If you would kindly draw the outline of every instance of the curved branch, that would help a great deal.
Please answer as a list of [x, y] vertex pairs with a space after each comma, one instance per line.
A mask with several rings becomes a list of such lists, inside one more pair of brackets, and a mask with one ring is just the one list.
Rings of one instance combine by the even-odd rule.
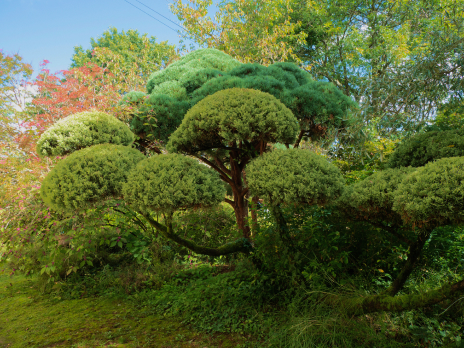
[[325, 300], [334, 305], [341, 305], [345, 307], [350, 315], [361, 315], [369, 313], [386, 311], [391, 312], [397, 312], [406, 311], [429, 306], [439, 303], [447, 299], [455, 299], [460, 293], [464, 291], [464, 280], [451, 284], [447, 284], [438, 289], [433, 290], [418, 294], [401, 295], [395, 297], [383, 294], [353, 299], [348, 299], [339, 297], [337, 298], [330, 297]]
[[234, 207], [234, 203], [235, 205], [234, 201], [231, 200], [227, 198], [225, 198], [224, 201], [229, 204], [233, 207]]
[[238, 252], [247, 253], [252, 249], [252, 247], [248, 240], [244, 238], [239, 239], [216, 248], [201, 246], [190, 240], [185, 239], [172, 232], [172, 228], [166, 226], [159, 223], [153, 219], [147, 214], [140, 212], [154, 228], [155, 228], [165, 237], [193, 251], [198, 254], [213, 256], [218, 256], [225, 255]]
[[195, 154], [196, 155], [192, 155], [203, 162], [208, 165], [215, 170], [220, 174], [222, 179], [230, 185], [233, 186], [234, 184], [233, 182], [228, 175], [217, 166], [217, 165], [205, 158]]
[[391, 234], [400, 240], [404, 242], [410, 246], [414, 243], [406, 237], [398, 233], [394, 228], [389, 226], [385, 226], [384, 224], [378, 223], [372, 221], [368, 221], [369, 224], [373, 226], [384, 230]]
[[[134, 214], [132, 218], [136, 224], [141, 227], [144, 231], [148, 233], [147, 229], [144, 223], [135, 215]], [[120, 210], [115, 208], [116, 207], [112, 207], [113, 210], [118, 212], [124, 215], [126, 215], [126, 213]]]

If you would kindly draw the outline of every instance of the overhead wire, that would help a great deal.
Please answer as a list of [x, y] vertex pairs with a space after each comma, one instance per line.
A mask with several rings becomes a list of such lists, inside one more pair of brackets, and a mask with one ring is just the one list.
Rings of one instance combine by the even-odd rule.
[[[176, 32], [177, 33], [178, 31], [169, 26], [158, 19], [154, 17], [140, 8], [130, 2], [126, 0], [123, 0], [126, 2], [136, 8], [143, 12], [152, 18], [164, 25], [170, 29]], [[183, 30], [185, 30], [184, 28]]]
[[161, 16], [169, 21], [182, 29], [182, 30], [187, 31], [184, 27], [171, 20], [155, 10], [141, 2], [142, 1], [136, 0], [134, 1], [136, 1], [149, 9], [154, 12]]

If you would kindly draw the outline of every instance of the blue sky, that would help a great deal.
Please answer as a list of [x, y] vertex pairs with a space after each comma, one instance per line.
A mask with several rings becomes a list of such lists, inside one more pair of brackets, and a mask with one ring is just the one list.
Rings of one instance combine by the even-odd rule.
[[[4, 53], [11, 54], [18, 53], [23, 57], [25, 62], [32, 64], [35, 77], [39, 71], [39, 63], [45, 59], [50, 61], [48, 67], [51, 72], [68, 69], [75, 46], [82, 45], [85, 50], [90, 47], [90, 37], [97, 38], [110, 27], [116, 27], [119, 31], [131, 29], [137, 30], [142, 34], [146, 33], [157, 38], [157, 42], [166, 41], [177, 46], [179, 42], [179, 37], [177, 33], [123, 0], [0, 0], [0, 48]], [[179, 23], [176, 17], [170, 12], [168, 0], [139, 0], [143, 3], [173, 21]], [[126, 0], [175, 29], [176, 25], [148, 9], [136, 0]]]

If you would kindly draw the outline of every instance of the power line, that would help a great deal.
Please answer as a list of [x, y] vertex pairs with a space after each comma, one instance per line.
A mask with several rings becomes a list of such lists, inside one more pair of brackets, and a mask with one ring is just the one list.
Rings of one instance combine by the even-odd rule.
[[166, 19], [172, 23], [179, 27], [183, 30], [186, 31], [186, 29], [182, 26], [171, 20], [155, 10], [146, 5], [140, 1], [138, 0], [136, 0], [136, 1], [149, 9], [154, 12]]
[[174, 29], [169, 26], [156, 18], [151, 15], [138, 7], [135, 5], [126, 0], [124, 0], [124, 1], [138, 9], [146, 14], [157, 21], [169, 28], [177, 33], [177, 30]]

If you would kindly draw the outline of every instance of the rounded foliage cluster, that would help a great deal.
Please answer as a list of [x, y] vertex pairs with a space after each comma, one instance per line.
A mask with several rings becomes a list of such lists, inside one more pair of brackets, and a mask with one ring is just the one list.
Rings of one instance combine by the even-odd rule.
[[464, 156], [464, 129], [456, 129], [458, 130], [433, 131], [415, 135], [402, 141], [391, 155], [388, 163], [388, 167], [393, 168], [404, 166], [420, 167], [434, 160], [442, 158]]
[[129, 105], [132, 103], [139, 102], [141, 99], [142, 101], [145, 96], [146, 98], [146, 93], [139, 91], [131, 91], [126, 94], [123, 97], [119, 103], [119, 105], [120, 105], [124, 104]]
[[187, 95], [187, 91], [185, 87], [183, 87], [181, 83], [178, 81], [173, 80], [175, 81], [166, 81], [154, 87], [152, 91], [152, 95], [163, 95], [171, 97], [179, 100], [186, 99]]
[[400, 214], [405, 222], [421, 225], [431, 224], [462, 223], [464, 219], [464, 157], [456, 157], [452, 158], [443, 158], [429, 163], [407, 176], [399, 185], [397, 190], [393, 193], [394, 197], [393, 209]]
[[292, 203], [302, 203], [323, 205], [339, 197], [344, 190], [345, 182], [339, 169], [327, 161], [327, 159], [308, 150], [296, 149], [289, 150], [276, 150], [265, 154], [255, 159], [248, 165], [246, 173], [248, 185], [250, 189], [251, 194], [264, 198], [271, 204]]
[[173, 152], [180, 152], [191, 153], [205, 149], [222, 148], [233, 142], [253, 143], [257, 141], [290, 143], [294, 140], [299, 127], [297, 120], [289, 109], [274, 97], [266, 93], [254, 90], [234, 88], [221, 91], [207, 97], [190, 109], [179, 127], [172, 135], [168, 144], [168, 151]]
[[189, 208], [213, 206], [219, 204], [225, 198], [225, 189], [219, 177], [213, 170], [194, 159], [177, 154], [153, 156], [142, 161], [130, 172], [128, 180], [123, 189], [124, 199], [134, 208], [143, 212], [156, 211], [172, 211]]
[[78, 113], [67, 117], [57, 122], [44, 132], [37, 143], [36, 152], [41, 156], [55, 156], [68, 154], [73, 152], [93, 145], [109, 143], [119, 145], [130, 145], [134, 140], [134, 135], [126, 125], [112, 116], [102, 112], [93, 111]]
[[41, 195], [44, 202], [53, 209], [71, 211], [90, 207], [94, 202], [99, 201], [107, 197], [121, 194], [122, 186], [126, 181], [130, 171], [137, 163], [146, 157], [138, 151], [126, 146], [106, 144], [92, 146], [75, 152], [59, 162], [48, 174], [43, 181], [41, 188]]
[[154, 92], [155, 87], [167, 81], [177, 81], [182, 85], [190, 85], [189, 80], [194, 76], [193, 71], [198, 72], [205, 69], [213, 69], [226, 72], [241, 64], [240, 62], [228, 55], [218, 50], [210, 48], [199, 49], [183, 57], [179, 60], [171, 64], [165, 69], [152, 73], [147, 84], [147, 89], [148, 93]]
[[348, 218], [363, 219], [376, 222], [388, 220], [396, 225], [401, 225], [401, 217], [392, 210], [395, 191], [405, 177], [417, 169], [410, 167], [394, 168], [391, 168], [377, 172], [361, 181], [347, 187], [343, 195], [336, 202], [338, 209]]

